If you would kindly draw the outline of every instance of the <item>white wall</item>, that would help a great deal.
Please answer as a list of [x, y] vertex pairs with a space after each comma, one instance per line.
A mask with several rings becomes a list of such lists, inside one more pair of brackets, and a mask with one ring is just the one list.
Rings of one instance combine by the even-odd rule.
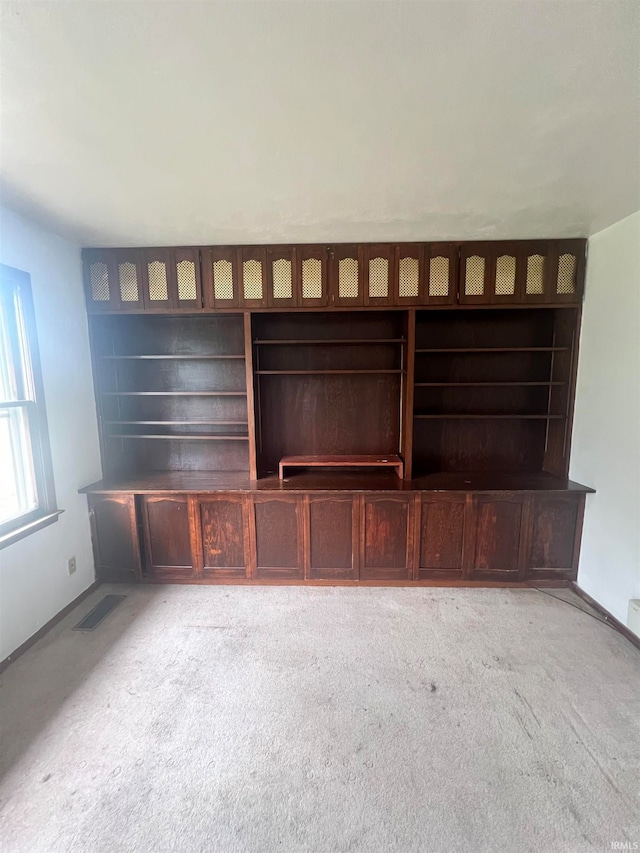
[[[80, 248], [0, 207], [0, 262], [28, 272], [31, 278], [41, 358], [58, 508], [65, 510], [57, 522], [0, 551], [0, 660], [4, 659], [92, 583], [94, 574], [86, 496], [77, 494], [77, 489], [101, 477], [95, 406], [91, 373], [87, 323], [82, 286]], [[75, 554], [78, 570], [71, 577], [68, 573], [68, 559]]]
[[585, 298], [580, 350], [571, 467], [571, 478], [597, 489], [597, 494], [587, 496], [585, 521], [578, 578], [579, 585], [620, 621], [627, 625], [628, 601], [640, 597], [640, 211], [595, 235], [589, 239]]

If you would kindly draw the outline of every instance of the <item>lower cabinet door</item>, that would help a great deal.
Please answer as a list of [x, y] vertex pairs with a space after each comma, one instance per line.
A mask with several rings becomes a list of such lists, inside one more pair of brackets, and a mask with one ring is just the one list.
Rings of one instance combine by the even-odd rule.
[[255, 557], [254, 576], [259, 579], [302, 579], [304, 575], [304, 559], [302, 549], [301, 513], [300, 500], [297, 495], [269, 496], [254, 495], [252, 519], [255, 547]]
[[577, 563], [584, 505], [584, 495], [534, 496], [532, 505], [531, 540], [527, 563], [526, 578], [532, 581], [557, 579], [562, 580], [575, 579], [577, 575]]
[[238, 495], [200, 498], [198, 502], [198, 518], [199, 532], [202, 549], [202, 574], [204, 578], [234, 579], [248, 577], [248, 568], [250, 564], [248, 528], [248, 520], [245, 508], [245, 498]]
[[190, 531], [189, 500], [187, 496], [143, 496], [143, 521], [144, 527], [147, 571], [151, 576], [159, 578], [179, 578], [192, 577], [194, 573]]
[[419, 501], [419, 545], [417, 552], [415, 579], [461, 579], [463, 575], [463, 558], [465, 538], [465, 518], [466, 494], [458, 494], [430, 496], [422, 494]]
[[412, 534], [413, 518], [411, 497], [400, 495], [365, 495], [363, 499], [361, 523], [362, 527], [360, 555], [360, 571], [359, 576], [361, 580], [406, 580], [412, 578], [412, 553], [413, 549]]
[[140, 578], [141, 572], [140, 546], [136, 515], [135, 496], [128, 494], [118, 495], [107, 494], [103, 495], [90, 495], [89, 502], [93, 548], [97, 578], [103, 581], [132, 581]]
[[511, 582], [523, 580], [526, 560], [526, 543], [528, 527], [528, 506], [527, 498], [523, 496], [507, 496], [475, 495], [473, 501], [472, 520], [474, 544], [468, 569], [468, 576], [472, 579]]
[[354, 580], [358, 578], [358, 500], [351, 495], [338, 494], [327, 496], [309, 496], [307, 509], [309, 530], [306, 575], [308, 579]]

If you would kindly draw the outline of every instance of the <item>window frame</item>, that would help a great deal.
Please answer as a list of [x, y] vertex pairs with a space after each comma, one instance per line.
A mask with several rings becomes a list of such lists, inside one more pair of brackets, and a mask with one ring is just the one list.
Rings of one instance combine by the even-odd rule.
[[[20, 316], [12, 309], [11, 350], [25, 367], [24, 388], [18, 388], [18, 400], [0, 401], [0, 409], [20, 408], [25, 414], [30, 451], [30, 461], [33, 466], [35, 491], [37, 504], [35, 508], [0, 524], [0, 549], [56, 521], [61, 513], [57, 508], [44, 389], [30, 275], [22, 271], [0, 263], [0, 299], [12, 301], [17, 298]], [[25, 334], [21, 337], [17, 332], [21, 326]], [[22, 348], [22, 355], [17, 355]]]

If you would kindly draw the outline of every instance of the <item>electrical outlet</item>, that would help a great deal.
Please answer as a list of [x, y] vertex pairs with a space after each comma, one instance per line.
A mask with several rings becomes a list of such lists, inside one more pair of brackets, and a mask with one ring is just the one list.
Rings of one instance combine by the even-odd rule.
[[69, 575], [71, 575], [75, 573], [77, 568], [75, 555], [68, 560], [68, 571]]

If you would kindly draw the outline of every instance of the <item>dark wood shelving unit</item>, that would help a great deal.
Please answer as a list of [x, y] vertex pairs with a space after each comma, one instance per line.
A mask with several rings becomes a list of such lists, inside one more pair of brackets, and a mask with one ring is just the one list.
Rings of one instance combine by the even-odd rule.
[[502, 242], [195, 247], [85, 250], [84, 259], [104, 479], [88, 488], [97, 574], [104, 580], [204, 583], [431, 584], [563, 584], [576, 577], [586, 487], [568, 480], [584, 267], [584, 240]]

